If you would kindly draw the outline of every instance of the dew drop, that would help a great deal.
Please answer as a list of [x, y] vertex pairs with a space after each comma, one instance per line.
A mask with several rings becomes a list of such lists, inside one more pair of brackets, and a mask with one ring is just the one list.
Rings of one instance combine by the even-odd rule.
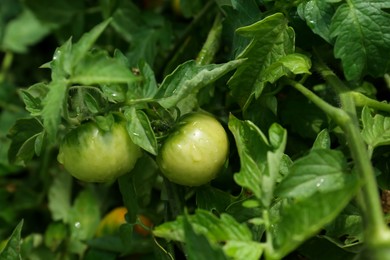
[[318, 188], [319, 187], [324, 183], [324, 179], [322, 177], [319, 181], [319, 182], [316, 183], [316, 187]]
[[77, 222], [74, 224], [75, 228], [79, 229], [81, 227], [81, 223], [79, 222]]

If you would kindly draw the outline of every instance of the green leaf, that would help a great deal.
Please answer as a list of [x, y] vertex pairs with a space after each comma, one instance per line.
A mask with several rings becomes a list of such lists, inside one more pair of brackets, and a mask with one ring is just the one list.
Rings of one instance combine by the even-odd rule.
[[146, 114], [142, 110], [138, 110], [134, 107], [130, 107], [132, 108], [126, 109], [124, 114], [127, 120], [127, 129], [130, 136], [133, 142], [145, 150], [154, 155], [158, 155], [157, 154], [158, 147], [156, 137], [152, 128], [149, 120]]
[[345, 77], [348, 80], [357, 80], [368, 74], [373, 76], [378, 77], [389, 71], [390, 57], [390, 14], [381, 9], [384, 8], [390, 8], [389, 2], [385, 0], [351, 0], [338, 7], [338, 8], [332, 19], [332, 23], [330, 29], [331, 33], [331, 37], [335, 39], [334, 51], [335, 57], [341, 59]]
[[356, 176], [350, 173], [348, 168], [346, 159], [343, 154], [339, 151], [323, 149], [319, 148], [311, 151], [307, 156], [300, 158], [294, 162], [290, 169], [290, 173], [278, 186], [275, 192], [278, 196], [282, 197], [305, 198], [309, 197], [318, 192], [323, 193], [341, 189], [346, 186], [348, 186], [347, 183], [352, 183], [356, 182]]
[[215, 247], [209, 242], [205, 236], [201, 234], [197, 234], [194, 230], [187, 217], [184, 215], [183, 222], [185, 235], [185, 239], [186, 243], [185, 250], [189, 260], [202, 260], [200, 259], [206, 260], [211, 259], [222, 260], [226, 260], [228, 259], [225, 255], [221, 248]]
[[44, 236], [44, 244], [53, 251], [56, 251], [57, 249], [60, 245], [66, 238], [68, 234], [67, 233], [67, 226], [62, 222], [51, 222], [46, 229]]
[[169, 75], [164, 79], [155, 97], [160, 105], [166, 108], [171, 108], [184, 98], [191, 94], [197, 93], [202, 88], [210, 84], [228, 72], [239, 66], [242, 62], [242, 60], [234, 60], [227, 63], [221, 64], [197, 65], [195, 61], [191, 60], [180, 65]]
[[363, 123], [362, 136], [365, 141], [369, 147], [370, 153], [376, 148], [380, 146], [389, 145], [390, 143], [390, 117], [386, 117], [382, 115], [378, 114], [372, 116], [369, 108], [364, 106], [362, 113], [362, 121]]
[[0, 250], [0, 259], [5, 260], [11, 260], [22, 259], [20, 254], [21, 238], [21, 233], [23, 225], [23, 220], [21, 220], [17, 226], [15, 228], [7, 243], [5, 247], [1, 252]]
[[49, 34], [50, 30], [47, 26], [43, 24], [34, 16], [32, 12], [25, 8], [24, 10], [17, 18], [13, 20], [6, 26], [4, 34], [3, 43], [3, 49], [11, 51], [18, 53], [26, 53], [29, 46], [33, 45], [41, 40], [47, 35]]
[[310, 70], [311, 64], [310, 60], [307, 56], [297, 53], [293, 53], [295, 54], [290, 54], [282, 57], [264, 70], [264, 77], [262, 80], [263, 83], [267, 82], [274, 83], [280, 78], [284, 76], [288, 76], [300, 74], [311, 74]]
[[203, 185], [196, 189], [196, 203], [198, 207], [199, 208], [204, 209], [210, 211], [214, 211], [215, 209], [218, 213], [222, 213], [225, 212], [229, 205], [233, 202], [234, 198], [231, 194], [219, 189], [213, 187], [208, 185]]
[[71, 38], [66, 41], [66, 42], [56, 49], [53, 56], [53, 60], [49, 63], [51, 70], [52, 70], [51, 77], [53, 81], [62, 81], [68, 79], [72, 74], [73, 67], [72, 60], [72, 50], [73, 46], [72, 43]]
[[26, 90], [21, 90], [20, 93], [24, 103], [25, 103], [25, 107], [27, 111], [29, 111], [32, 116], [39, 116], [43, 108], [43, 106], [42, 101], [47, 94], [49, 89], [47, 84], [40, 82], [42, 83], [38, 83], [31, 86]]
[[51, 213], [52, 219], [55, 221], [62, 221], [65, 223], [69, 223], [70, 219], [71, 202], [72, 182], [72, 178], [70, 174], [61, 171], [54, 176], [52, 184], [50, 186], [48, 193], [48, 207]]
[[292, 28], [287, 25], [288, 21], [281, 13], [278, 13], [265, 17], [264, 19], [249, 26], [238, 28], [237, 33], [252, 39], [250, 43], [237, 58], [248, 58], [237, 70], [228, 82], [229, 87], [232, 89], [232, 93], [242, 107], [247, 107], [253, 95], [258, 98], [262, 92], [265, 85], [262, 79], [266, 76], [265, 72], [268, 67], [282, 57], [294, 53], [294, 32]]
[[286, 143], [287, 132], [280, 126], [274, 123], [269, 130], [269, 141], [257, 126], [250, 121], [241, 121], [231, 115], [229, 119], [229, 128], [232, 132], [234, 136], [240, 159], [240, 163], [241, 167], [240, 172], [234, 175], [235, 181], [241, 186], [250, 189], [258, 199], [262, 202], [263, 206], [268, 207], [272, 200], [274, 186], [279, 174], [280, 162], [283, 156], [283, 153]]
[[45, 130], [48, 134], [49, 140], [54, 141], [57, 135], [57, 131], [61, 120], [61, 116], [66, 99], [68, 87], [66, 81], [52, 81], [49, 85], [49, 91], [47, 95], [43, 101], [44, 106], [41, 115], [42, 113], [43, 122]]
[[336, 10], [334, 5], [328, 1], [318, 0], [308, 0], [310, 1], [305, 1], [301, 3], [298, 7], [298, 13], [301, 18], [305, 20], [307, 24], [313, 32], [320, 36], [329, 43], [333, 42], [330, 36], [330, 26], [332, 18]]
[[146, 62], [140, 62], [139, 66], [140, 74], [142, 77], [142, 81], [133, 83], [134, 84], [129, 84], [129, 88], [127, 93], [127, 97], [129, 101], [130, 102], [138, 99], [153, 98], [157, 92], [158, 91], [158, 87], [153, 70], [152, 69]]
[[324, 129], [318, 134], [311, 149], [313, 150], [316, 149], [330, 149], [331, 147], [331, 142], [329, 133], [327, 129]]
[[11, 144], [8, 150], [8, 157], [10, 162], [26, 162], [32, 159], [35, 153], [35, 147], [36, 141], [39, 136], [42, 132], [43, 128], [40, 122], [34, 118], [28, 119], [21, 119], [17, 120], [10, 130], [8, 135], [12, 140]]
[[343, 209], [357, 193], [359, 186], [356, 180], [351, 182], [346, 182], [334, 190], [325, 192], [319, 191], [309, 196], [304, 196], [300, 198], [285, 199], [278, 203], [277, 208], [270, 217], [271, 221], [271, 228], [268, 233], [272, 239], [273, 251], [270, 253], [274, 259], [281, 259], [294, 250], [307, 239], [318, 233], [324, 226], [334, 220]]
[[[138, 207], [137, 194], [134, 182], [134, 175], [130, 173], [123, 175], [118, 178], [119, 189], [122, 196], [123, 201], [124, 205], [128, 210], [128, 212], [126, 216], [126, 219], [131, 223], [135, 223], [137, 218]], [[135, 164], [134, 172], [137, 168], [139, 163]]]
[[[223, 250], [227, 256], [233, 259], [242, 259], [243, 254], [253, 257], [245, 259], [259, 259], [262, 253], [262, 245], [258, 242], [253, 241], [250, 229], [244, 224], [240, 224], [231, 216], [227, 214], [221, 214], [219, 218], [210, 212], [204, 210], [198, 209], [194, 215], [187, 216], [188, 220], [191, 224], [193, 230], [196, 234], [205, 236], [212, 246], [220, 245], [223, 241]], [[166, 222], [156, 227], [153, 231], [154, 235], [159, 237], [163, 237], [167, 239], [184, 242], [186, 238], [186, 233], [183, 226], [184, 224], [183, 216], [179, 216], [175, 221], [170, 222]], [[236, 246], [240, 243], [241, 247]]]
[[118, 60], [114, 58], [109, 57], [106, 53], [102, 52], [95, 53], [88, 53], [79, 63], [75, 64], [74, 71], [70, 79], [72, 83], [77, 84], [89, 85], [96, 84], [121, 83], [128, 83], [137, 80], [137, 77], [124, 65]]
[[72, 240], [78, 241], [82, 241], [93, 237], [100, 220], [100, 215], [99, 204], [95, 196], [90, 189], [85, 189], [78, 194], [71, 209], [69, 213], [69, 221], [71, 232], [71, 236]]

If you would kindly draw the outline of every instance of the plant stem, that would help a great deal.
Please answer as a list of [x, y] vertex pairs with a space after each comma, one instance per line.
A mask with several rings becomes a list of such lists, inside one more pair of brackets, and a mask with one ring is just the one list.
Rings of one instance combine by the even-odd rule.
[[364, 203], [363, 208], [365, 208], [365, 220], [366, 224], [365, 233], [366, 231], [365, 238], [368, 244], [375, 246], [376, 245], [390, 242], [390, 232], [386, 226], [379, 198], [378, 188], [373, 167], [371, 163], [369, 154], [360, 132], [360, 128], [355, 105], [354, 98], [347, 86], [323, 63], [321, 61], [316, 65], [318, 70], [324, 78], [336, 91], [340, 98], [342, 108], [350, 117], [350, 121], [340, 125], [344, 132], [358, 173], [364, 184], [362, 188], [362, 200]]
[[13, 59], [13, 53], [9, 51], [7, 52], [6, 52], [3, 60], [0, 72], [0, 83], [2, 83], [5, 79], [6, 75], [8, 71], [11, 66]]
[[364, 106], [368, 106], [374, 109], [387, 112], [390, 112], [390, 104], [381, 102], [370, 98], [358, 92], [351, 91], [350, 94], [352, 96], [356, 106], [362, 107]]
[[222, 30], [222, 20], [221, 13], [218, 13], [214, 21], [213, 25], [208, 34], [208, 36], [203, 46], [196, 59], [196, 63], [200, 65], [210, 64], [214, 59], [215, 55], [219, 49]]

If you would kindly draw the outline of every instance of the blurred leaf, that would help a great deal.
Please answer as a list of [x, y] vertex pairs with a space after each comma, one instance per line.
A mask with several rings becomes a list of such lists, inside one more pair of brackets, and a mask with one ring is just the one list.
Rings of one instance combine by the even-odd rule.
[[241, 65], [230, 79], [228, 85], [232, 90], [232, 94], [237, 100], [241, 107], [247, 107], [250, 100], [253, 95], [259, 97], [265, 85], [262, 79], [267, 76], [265, 73], [267, 68], [282, 57], [294, 53], [294, 39], [295, 37], [293, 29], [287, 25], [288, 21], [281, 12], [266, 17], [266, 18], [249, 26], [238, 28], [237, 33], [245, 37], [251, 37], [251, 43], [236, 57], [240, 59], [247, 58], [247, 60]]
[[44, 106], [41, 114], [43, 119], [44, 128], [48, 135], [50, 141], [54, 141], [57, 135], [57, 131], [61, 121], [61, 115], [63, 110], [64, 104], [66, 101], [66, 93], [68, 89], [67, 82], [63, 81], [52, 81], [49, 85], [49, 91], [43, 102]]
[[130, 102], [133, 100], [149, 98], [153, 98], [157, 91], [158, 91], [158, 87], [154, 73], [151, 67], [145, 62], [141, 62], [139, 65], [140, 74], [142, 78], [142, 81], [129, 84], [129, 88], [127, 94], [128, 101]]
[[318, 0], [308, 0], [310, 1], [305, 1], [298, 5], [298, 13], [300, 17], [306, 21], [306, 23], [313, 32], [321, 36], [325, 40], [329, 43], [332, 43], [332, 40], [330, 36], [330, 26], [332, 18], [336, 10], [334, 5], [328, 1]]
[[15, 19], [8, 23], [5, 29], [2, 47], [6, 50], [12, 51], [18, 53], [27, 53], [28, 47], [35, 44], [41, 40], [50, 33], [50, 28], [46, 25], [42, 23], [34, 16], [32, 12], [27, 9], [23, 9], [25, 10]]
[[35, 153], [35, 144], [36, 140], [43, 130], [43, 128], [40, 122], [34, 118], [28, 119], [21, 119], [17, 120], [13, 126], [9, 131], [9, 136], [12, 140], [11, 144], [8, 151], [8, 157], [10, 162], [26, 162], [32, 159]]
[[[130, 223], [134, 223], [136, 222], [138, 209], [137, 194], [134, 182], [134, 176], [132, 172], [127, 174], [123, 175], [118, 178], [119, 189], [122, 196], [123, 202], [128, 211], [126, 218]], [[137, 170], [138, 164], [139, 166], [139, 161], [138, 161], [135, 166], [134, 171]]]
[[349, 252], [333, 244], [326, 239], [318, 237], [314, 237], [309, 240], [301, 246], [298, 250], [300, 254], [309, 259], [322, 260], [330, 260], [328, 259], [337, 260], [351, 260], [355, 258], [355, 254]]
[[65, 224], [61, 222], [53, 222], [49, 224], [49, 225], [46, 229], [44, 236], [44, 244], [53, 251], [56, 251], [59, 246], [66, 238], [68, 234], [67, 233], [67, 228]]
[[24, 2], [27, 6], [41, 21], [49, 24], [56, 27], [66, 23], [71, 22], [75, 15], [83, 11], [84, 7], [84, 2], [76, 0], [58, 0], [54, 1], [50, 0], [25, 0]]
[[316, 149], [311, 151], [308, 155], [300, 158], [292, 164], [289, 175], [279, 184], [275, 192], [281, 197], [305, 198], [309, 197], [318, 192], [323, 193], [341, 189], [346, 186], [348, 186], [347, 183], [356, 183], [356, 176], [349, 171], [346, 159], [343, 154], [339, 151], [323, 149]]
[[71, 230], [71, 239], [78, 241], [82, 241], [93, 237], [100, 220], [100, 213], [99, 204], [95, 196], [90, 189], [85, 189], [79, 193], [75, 200], [73, 205], [69, 213], [69, 223]]
[[334, 50], [335, 57], [341, 59], [345, 77], [348, 80], [358, 80], [368, 74], [377, 77], [383, 76], [390, 68], [390, 26], [390, 14], [381, 9], [390, 8], [390, 2], [383, 0], [376, 1], [358, 0], [351, 0], [350, 2], [344, 3], [338, 7], [336, 13], [334, 14], [330, 28], [330, 36], [335, 39]]
[[365, 141], [369, 147], [369, 149], [371, 152], [377, 147], [390, 144], [390, 117], [386, 117], [382, 115], [377, 114], [373, 117], [368, 107], [364, 107], [362, 113], [362, 124], [363, 122], [362, 136]]
[[285, 130], [280, 126], [274, 123], [269, 130], [269, 142], [261, 131], [250, 121], [241, 121], [231, 115], [229, 119], [229, 128], [232, 132], [234, 136], [240, 159], [240, 172], [234, 175], [235, 181], [241, 186], [250, 189], [258, 199], [262, 202], [263, 206], [268, 207], [272, 201], [274, 186], [279, 174], [279, 167], [286, 143], [286, 139], [287, 135]]
[[131, 108], [125, 110], [124, 114], [127, 120], [127, 129], [132, 141], [143, 149], [154, 155], [157, 155], [158, 146], [157, 145], [157, 141], [149, 120], [146, 114], [142, 110], [138, 110], [134, 107], [129, 107]]
[[58, 172], [54, 177], [51, 185], [48, 192], [48, 206], [52, 215], [52, 219], [55, 221], [62, 221], [65, 223], [69, 223], [70, 219], [71, 202], [72, 180], [71, 175], [65, 172]]
[[15, 228], [7, 243], [5, 247], [0, 253], [0, 259], [5, 260], [11, 260], [22, 259], [20, 254], [21, 238], [21, 233], [23, 225], [24, 220], [21, 220], [17, 226]]
[[20, 93], [22, 98], [25, 105], [26, 110], [30, 112], [31, 116], [36, 116], [40, 115], [41, 111], [42, 111], [43, 107], [42, 101], [47, 94], [49, 90], [47, 84], [43, 83], [38, 83], [31, 86], [26, 90], [21, 90]]
[[196, 203], [198, 208], [210, 211], [214, 211], [215, 209], [218, 213], [222, 213], [226, 211], [227, 207], [231, 204], [234, 199], [234, 198], [231, 194], [219, 189], [213, 187], [208, 185], [203, 185], [196, 189]]
[[161, 105], [166, 108], [170, 108], [176, 105], [177, 103], [190, 94], [199, 92], [198, 91], [202, 88], [213, 82], [228, 72], [239, 66], [242, 62], [242, 60], [234, 60], [227, 63], [221, 64], [197, 65], [195, 61], [191, 60], [184, 63], [178, 67], [169, 75], [164, 79], [155, 97], [160, 104]]

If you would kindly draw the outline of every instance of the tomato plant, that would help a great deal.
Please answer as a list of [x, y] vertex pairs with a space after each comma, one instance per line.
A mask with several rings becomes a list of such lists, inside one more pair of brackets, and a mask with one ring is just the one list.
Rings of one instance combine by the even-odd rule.
[[214, 179], [221, 169], [227, 159], [229, 146], [228, 137], [223, 127], [216, 119], [209, 115], [200, 113], [188, 114], [181, 118], [162, 146], [158, 155], [157, 161], [163, 174], [171, 181], [178, 184], [190, 186], [197, 186], [202, 185]]
[[367, 259], [390, 260], [389, 202], [390, 112], [390, 21], [388, 0], [295, 1], [279, 0], [171, 0], [99, 1], [87, 0], [1, 0], [0, 9], [0, 259], [225, 259]]

